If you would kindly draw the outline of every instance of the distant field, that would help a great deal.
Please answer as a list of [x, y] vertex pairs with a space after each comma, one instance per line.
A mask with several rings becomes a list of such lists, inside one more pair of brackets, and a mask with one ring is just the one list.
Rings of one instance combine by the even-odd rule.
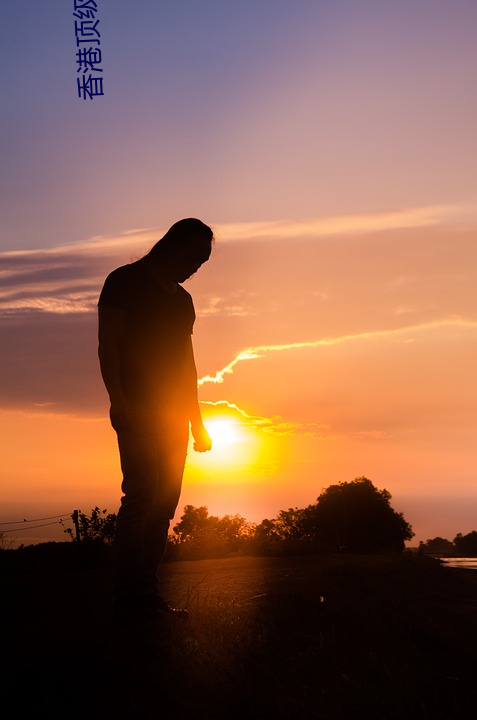
[[110, 569], [40, 566], [35, 570], [9, 572], [3, 579], [4, 622], [10, 638], [3, 643], [4, 679], [17, 707], [41, 717], [219, 719], [242, 719], [399, 720], [448, 720], [472, 717], [477, 699], [474, 656], [477, 645], [477, 572], [445, 568], [433, 559], [407, 554], [399, 556], [325, 556], [282, 558], [237, 558], [176, 563], [164, 565], [164, 594], [171, 603], [190, 608], [190, 620], [136, 625], [120, 633], [110, 623]]

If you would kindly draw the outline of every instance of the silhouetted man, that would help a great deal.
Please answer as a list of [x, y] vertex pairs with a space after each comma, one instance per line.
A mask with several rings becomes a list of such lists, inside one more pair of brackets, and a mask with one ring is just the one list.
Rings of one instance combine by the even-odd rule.
[[117, 433], [123, 478], [121, 506], [118, 515], [115, 542], [115, 617], [119, 622], [163, 613], [188, 614], [168, 606], [157, 591], [157, 573], [166, 548], [168, 530], [179, 500], [189, 435], [189, 423], [194, 440], [194, 449], [202, 453], [211, 449], [211, 440], [203, 424], [197, 396], [197, 376], [191, 338], [195, 316], [192, 298], [180, 284], [196, 272], [210, 257], [213, 239], [213, 231], [199, 220], [190, 218], [176, 222], [144, 258], [115, 270], [107, 277], [99, 299], [99, 355], [102, 376], [109, 394], [111, 422]]

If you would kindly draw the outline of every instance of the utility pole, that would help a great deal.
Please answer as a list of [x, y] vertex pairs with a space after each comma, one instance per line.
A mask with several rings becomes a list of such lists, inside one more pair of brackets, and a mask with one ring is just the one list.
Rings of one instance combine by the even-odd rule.
[[78, 510], [74, 510], [72, 515], [72, 519], [75, 527], [76, 536], [76, 540], [79, 544], [81, 537], [80, 539], [79, 518], [79, 514]]

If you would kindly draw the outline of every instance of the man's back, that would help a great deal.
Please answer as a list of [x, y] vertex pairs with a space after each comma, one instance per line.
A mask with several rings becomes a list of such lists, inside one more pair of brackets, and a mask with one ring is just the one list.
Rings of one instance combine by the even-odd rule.
[[124, 313], [124, 329], [119, 348], [121, 384], [125, 395], [134, 403], [163, 404], [184, 402], [187, 394], [186, 357], [195, 318], [195, 313], [191, 296], [178, 284], [170, 291], [153, 276], [143, 259], [128, 265], [122, 266], [111, 273], [106, 279], [99, 301], [100, 308], [113, 308]]

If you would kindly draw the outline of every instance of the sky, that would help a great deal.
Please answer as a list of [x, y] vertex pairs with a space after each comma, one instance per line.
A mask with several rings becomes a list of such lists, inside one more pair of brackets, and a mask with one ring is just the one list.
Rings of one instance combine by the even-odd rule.
[[[117, 511], [120, 495], [119, 461], [97, 359], [96, 300], [108, 272], [142, 256], [178, 218], [196, 216], [213, 227], [216, 238], [212, 259], [185, 286], [194, 298], [197, 315], [194, 338], [202, 411], [215, 439], [213, 453], [189, 454], [177, 520], [185, 504], [206, 505], [212, 515], [240, 514], [255, 523], [284, 509], [312, 504], [327, 486], [365, 476], [392, 494], [391, 504], [413, 525], [416, 541], [477, 530], [475, 356], [477, 337], [476, 45], [477, 4], [472, 0], [328, 0], [154, 1], [96, 0], [95, 21], [100, 41], [103, 95], [79, 98], [74, 2], [17, 0], [2, 7], [0, 82], [3, 90], [0, 112], [0, 343], [0, 522], [58, 516], [99, 506]], [[7, 534], [16, 543], [62, 538], [62, 527], [56, 524]]]

